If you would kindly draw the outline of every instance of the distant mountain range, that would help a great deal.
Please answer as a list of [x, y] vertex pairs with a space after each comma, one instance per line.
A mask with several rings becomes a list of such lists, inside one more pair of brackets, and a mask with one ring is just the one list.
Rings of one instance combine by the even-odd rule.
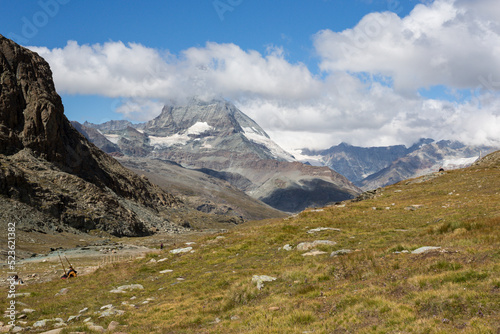
[[[185, 106], [165, 106], [159, 116], [146, 123], [134, 124], [128, 121], [111, 121], [101, 124], [72, 122], [76, 128], [101, 149], [116, 157], [124, 164], [151, 177], [150, 169], [157, 170], [156, 176], [172, 173], [170, 163], [174, 162], [180, 168], [187, 168], [191, 176], [198, 175], [200, 181], [208, 175], [220, 181], [226, 181], [234, 190], [242, 192], [230, 200], [197, 191], [195, 196], [188, 196], [195, 205], [220, 211], [220, 204], [231, 207], [235, 214], [247, 219], [266, 218], [268, 210], [252, 210], [252, 215], [239, 200], [240, 205], [235, 205], [235, 198], [252, 198], [263, 202], [275, 209], [288, 212], [296, 212], [312, 206], [320, 206], [356, 196], [362, 190], [374, 189], [407, 179], [438, 171], [440, 168], [451, 169], [469, 166], [480, 157], [499, 148], [484, 146], [468, 146], [456, 141], [436, 141], [424, 137], [410, 147], [399, 145], [383, 147], [358, 147], [343, 143], [325, 150], [302, 150], [299, 161], [272, 141], [260, 126], [229, 102], [223, 100], [203, 101], [193, 99]], [[181, 186], [177, 182], [172, 189], [181, 189], [178, 193], [187, 196], [185, 189], [190, 188], [196, 183], [191, 179], [191, 187]], [[135, 166], [133, 158], [142, 158], [141, 167]], [[155, 168], [148, 168], [153, 158]], [[160, 172], [158, 163], [165, 162]], [[173, 184], [163, 179], [163, 184]]]
[[318, 206], [355, 197], [361, 191], [346, 178], [327, 167], [315, 167], [296, 161], [294, 157], [273, 142], [260, 126], [230, 103], [222, 100], [204, 101], [193, 99], [185, 106], [165, 106], [159, 116], [148, 122], [135, 125], [126, 121], [113, 121], [97, 125], [88, 123], [80, 124], [73, 122], [74, 126], [95, 144], [105, 151], [119, 159], [133, 158], [143, 158], [142, 170], [148, 169], [147, 159], [175, 163], [191, 171], [196, 171], [227, 182], [252, 198], [257, 199], [278, 210], [289, 212], [298, 212], [308, 207]]
[[462, 168], [470, 165], [480, 157], [499, 149], [498, 147], [488, 146], [471, 146], [455, 141], [443, 140], [436, 143], [433, 139], [423, 138], [409, 148], [403, 145], [399, 145], [383, 147], [358, 147], [343, 143], [326, 150], [315, 151], [306, 149], [302, 150], [301, 161], [321, 166], [327, 166], [345, 176], [357, 186], [364, 190], [368, 190], [396, 183], [403, 180], [420, 176], [426, 174], [439, 171], [439, 169], [451, 169]]

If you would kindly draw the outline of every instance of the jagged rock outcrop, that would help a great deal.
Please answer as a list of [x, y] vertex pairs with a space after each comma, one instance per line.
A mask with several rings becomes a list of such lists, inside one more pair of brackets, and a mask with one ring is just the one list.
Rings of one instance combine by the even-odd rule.
[[166, 161], [173, 161], [185, 167], [197, 170], [226, 181], [251, 196], [277, 209], [288, 212], [297, 212], [312, 206], [323, 206], [329, 203], [354, 198], [360, 191], [344, 177], [326, 167], [312, 167], [296, 161], [294, 157], [275, 144], [260, 126], [229, 102], [221, 100], [204, 101], [193, 99], [189, 104], [181, 106], [165, 106], [159, 116], [148, 122], [135, 126], [136, 135], [132, 136], [133, 131], [127, 123], [117, 128], [118, 123], [94, 125], [88, 123], [84, 126], [98, 128], [107, 139], [116, 143], [122, 153], [129, 156], [159, 159]]
[[170, 224], [165, 213], [170, 208], [180, 205], [180, 200], [121, 166], [118, 162], [92, 144], [71, 125], [64, 115], [64, 110], [60, 96], [56, 92], [48, 63], [38, 55], [16, 44], [0, 35], [0, 195], [26, 204], [61, 223], [65, 227], [69, 226], [80, 230], [101, 229], [116, 235], [144, 235], [166, 224]]

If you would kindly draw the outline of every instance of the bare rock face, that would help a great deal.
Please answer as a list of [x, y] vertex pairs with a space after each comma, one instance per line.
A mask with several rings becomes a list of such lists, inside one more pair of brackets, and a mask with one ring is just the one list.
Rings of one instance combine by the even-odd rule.
[[145, 235], [167, 223], [168, 209], [180, 205], [179, 200], [123, 167], [119, 163], [92, 144], [72, 126], [65, 116], [61, 99], [55, 89], [49, 64], [35, 53], [20, 46], [0, 35], [0, 195], [29, 205], [46, 215], [54, 218], [64, 225], [82, 230], [101, 229], [116, 235]]

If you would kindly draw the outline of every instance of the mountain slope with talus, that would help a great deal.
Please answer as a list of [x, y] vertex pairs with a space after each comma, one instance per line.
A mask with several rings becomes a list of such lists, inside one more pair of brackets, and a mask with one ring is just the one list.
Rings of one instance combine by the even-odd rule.
[[302, 164], [275, 143], [260, 126], [229, 102], [221, 100], [203, 101], [194, 98], [185, 106], [165, 106], [159, 116], [147, 123], [131, 126], [125, 122], [120, 129], [115, 126], [84, 124], [84, 126], [97, 129], [112, 143], [119, 147], [119, 152], [127, 156], [144, 157], [176, 162], [186, 168], [195, 169], [228, 182], [249, 195], [279, 210], [289, 212], [298, 212], [307, 207], [318, 206], [355, 197], [360, 191], [345, 178], [326, 167], [315, 167]]

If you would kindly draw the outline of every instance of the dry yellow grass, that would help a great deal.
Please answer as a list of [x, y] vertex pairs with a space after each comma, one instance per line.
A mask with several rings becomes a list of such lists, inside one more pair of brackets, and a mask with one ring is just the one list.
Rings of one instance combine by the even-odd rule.
[[[120, 331], [128, 333], [450, 333], [498, 333], [500, 326], [500, 173], [498, 161], [489, 164], [445, 173], [425, 181], [409, 180], [386, 188], [373, 199], [315, 210], [309, 210], [290, 218], [247, 223], [223, 234], [197, 237], [194, 252], [174, 255], [166, 250], [139, 260], [116, 264], [70, 281], [55, 281], [21, 287], [32, 295], [18, 299], [36, 311], [25, 318], [28, 326], [37, 320], [60, 317], [65, 320], [85, 307], [89, 308], [88, 314], [69, 324], [64, 333], [84, 328], [83, 319], [90, 316], [94, 322], [105, 327], [114, 319], [121, 324]], [[308, 257], [295, 249], [298, 243], [312, 240], [334, 240], [337, 245], [317, 247], [328, 254]], [[100, 318], [94, 312], [107, 303], [125, 311], [124, 315]], [[126, 284], [142, 284], [144, 289], [118, 294], [108, 293], [115, 287]], [[252, 275], [267, 275], [278, 278], [258, 290], [252, 280]], [[439, 246], [439, 250], [421, 254], [403, 253], [423, 246]], [[330, 257], [331, 251], [349, 249], [352, 253]], [[311, 228], [325, 227], [341, 229], [307, 233]], [[69, 287], [68, 295], [53, 297], [62, 287]], [[294, 245], [293, 251], [279, 250], [286, 244]], [[6, 302], [1, 300], [0, 307], [5, 308]], [[166, 268], [174, 271], [161, 274]]]

